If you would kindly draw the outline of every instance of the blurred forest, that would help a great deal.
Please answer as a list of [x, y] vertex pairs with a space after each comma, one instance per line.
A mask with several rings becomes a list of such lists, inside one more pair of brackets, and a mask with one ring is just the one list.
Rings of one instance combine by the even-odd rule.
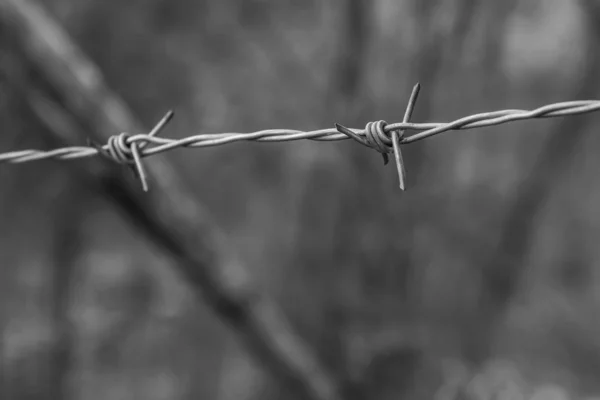
[[[212, 148], [175, 150], [156, 157], [172, 163], [192, 193], [227, 236], [228, 249], [238, 257], [262, 293], [284, 311], [292, 327], [353, 399], [599, 399], [600, 391], [600, 252], [599, 115], [517, 122], [490, 128], [451, 132], [403, 147], [408, 177], [408, 191], [398, 190], [395, 166], [382, 167], [380, 155], [353, 142], [237, 143]], [[102, 71], [107, 84], [148, 127], [170, 108], [177, 116], [162, 135], [175, 138], [201, 133], [246, 132], [270, 128], [313, 129], [333, 127], [334, 121], [357, 129], [374, 120], [401, 121], [412, 86], [419, 81], [423, 86], [412, 121], [439, 122], [496, 109], [529, 109], [559, 101], [600, 98], [600, 0], [322, 0], [129, 0], [37, 0]], [[0, 165], [0, 398], [14, 400], [179, 399], [258, 400], [303, 398], [284, 384], [232, 335], [232, 328], [196, 297], [187, 281], [173, 269], [173, 262], [108, 202], [74, 175], [87, 164], [76, 160]], [[6, 18], [0, 16], [0, 152], [25, 149], [49, 149], [62, 146], [32, 105], [31, 97], [40, 92], [61, 103], [60, 96], [21, 47]], [[78, 119], [82, 146], [93, 123]]]

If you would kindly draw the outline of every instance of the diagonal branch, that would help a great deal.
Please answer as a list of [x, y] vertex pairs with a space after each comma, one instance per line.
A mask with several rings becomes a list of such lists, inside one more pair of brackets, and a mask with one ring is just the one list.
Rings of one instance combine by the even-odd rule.
[[[76, 173], [112, 200], [147, 235], [161, 248], [170, 254], [179, 273], [185, 277], [195, 292], [205, 300], [213, 311], [232, 328], [250, 352], [287, 386], [299, 391], [309, 398], [322, 400], [339, 398], [337, 384], [321, 364], [314, 351], [295, 334], [277, 306], [261, 294], [247, 273], [233, 256], [225, 238], [213, 225], [206, 213], [184, 186], [173, 167], [164, 160], [156, 158], [148, 167], [153, 178], [153, 191], [143, 195], [137, 185], [124, 177], [130, 177], [99, 158], [95, 158], [85, 165], [91, 169], [79, 169]], [[29, 0], [5, 0], [0, 2], [0, 21], [17, 41], [28, 60], [58, 93], [68, 112], [57, 106], [45, 108], [62, 114], [55, 120], [63, 122], [73, 119], [70, 114], [93, 127], [93, 132], [88, 132], [95, 141], [106, 142], [107, 137], [121, 131], [140, 132], [145, 131], [123, 102], [105, 84], [99, 71], [44, 10]], [[74, 144], [83, 142], [85, 138], [70, 134], [65, 130], [53, 134], [62, 136], [60, 140]]]
[[53, 247], [54, 254], [52, 259], [50, 307], [51, 311], [52, 343], [50, 360], [48, 372], [48, 391], [51, 398], [57, 400], [67, 400], [73, 398], [73, 394], [70, 382], [70, 378], [74, 362], [74, 353], [76, 337], [74, 327], [69, 317], [75, 275], [77, 274], [77, 259], [81, 250], [82, 216], [84, 209], [82, 205], [83, 196], [81, 190], [69, 191], [69, 185], [65, 182], [59, 181], [63, 193], [59, 199], [59, 207], [52, 234], [54, 242]]
[[[504, 316], [510, 300], [515, 292], [526, 265], [526, 260], [535, 235], [539, 220], [539, 213], [545, 201], [557, 186], [562, 172], [577, 155], [577, 147], [581, 145], [586, 136], [589, 120], [582, 118], [572, 121], [562, 120], [557, 124], [542, 148], [532, 168], [524, 179], [520, 182], [518, 192], [508, 205], [508, 211], [501, 227], [497, 249], [484, 264], [482, 270], [482, 295], [480, 301], [481, 319], [476, 322], [477, 331], [471, 333], [473, 338], [478, 338], [471, 342], [467, 351], [468, 357], [477, 363], [489, 356], [493, 339], [492, 334], [498, 323]], [[574, 90], [574, 96], [593, 97], [597, 94], [599, 81], [597, 72], [600, 67], [600, 54], [594, 48], [590, 48], [589, 54], [585, 69], [578, 84]], [[590, 35], [588, 47], [595, 47], [595, 41], [600, 35], [600, 23], [596, 26], [590, 23]], [[589, 13], [588, 19], [598, 18], [598, 14]]]

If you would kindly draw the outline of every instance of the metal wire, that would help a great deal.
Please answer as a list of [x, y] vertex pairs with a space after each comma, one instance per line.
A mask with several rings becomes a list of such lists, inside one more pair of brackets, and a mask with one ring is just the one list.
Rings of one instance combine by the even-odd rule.
[[[113, 136], [102, 146], [89, 142], [87, 146], [65, 147], [47, 151], [32, 149], [0, 153], [0, 163], [21, 163], [47, 159], [59, 159], [68, 160], [94, 156], [100, 154], [122, 164], [134, 165], [146, 191], [146, 174], [140, 159], [181, 147], [206, 147], [217, 146], [240, 141], [279, 142], [300, 140], [335, 141], [351, 138], [382, 153], [387, 161], [387, 153], [395, 152], [401, 186], [404, 190], [404, 170], [399, 149], [394, 143], [396, 136], [398, 144], [409, 144], [447, 131], [471, 129], [499, 125], [514, 121], [569, 116], [600, 111], [600, 100], [584, 100], [555, 103], [529, 111], [516, 109], [503, 110], [476, 114], [446, 123], [408, 123], [420, 87], [418, 83], [413, 90], [405, 115], [404, 122], [388, 124], [384, 121], [370, 122], [365, 129], [350, 129], [338, 124], [335, 128], [306, 131], [286, 129], [276, 129], [264, 130], [251, 133], [208, 133], [195, 135], [180, 139], [171, 139], [155, 136], [174, 115], [170, 110], [150, 133], [129, 134], [125, 133]], [[408, 137], [405, 131], [419, 131]]]

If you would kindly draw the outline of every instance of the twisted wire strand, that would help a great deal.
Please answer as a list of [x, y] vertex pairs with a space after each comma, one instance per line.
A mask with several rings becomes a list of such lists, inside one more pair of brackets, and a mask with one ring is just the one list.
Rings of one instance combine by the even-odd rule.
[[[0, 163], [20, 163], [53, 158], [67, 160], [95, 156], [103, 150], [110, 154], [118, 147], [122, 150], [130, 148], [137, 143], [140, 157], [145, 157], [183, 147], [212, 147], [240, 141], [279, 142], [300, 140], [333, 141], [349, 139], [348, 135], [341, 133], [335, 128], [308, 131], [285, 129], [275, 129], [263, 130], [251, 133], [212, 133], [200, 134], [180, 139], [170, 139], [142, 133], [121, 136], [120, 140], [111, 139], [108, 143], [102, 146], [74, 146], [45, 151], [33, 149], [0, 153]], [[479, 128], [504, 124], [510, 122], [522, 120], [560, 117], [595, 112], [600, 110], [600, 100], [581, 100], [551, 104], [529, 111], [512, 109], [481, 113], [469, 116], [447, 123], [419, 123], [403, 122], [387, 124], [377, 128], [388, 134], [394, 131], [420, 131], [412, 135], [406, 135], [399, 140], [400, 144], [409, 144], [447, 131]], [[367, 138], [373, 125], [363, 129], [350, 129], [354, 134], [361, 138]], [[387, 135], [375, 134], [376, 140], [381, 140], [383, 145], [389, 147], [393, 140]], [[118, 156], [120, 160], [130, 162], [131, 150], [126, 150]], [[114, 142], [120, 142], [121, 146], [115, 146]]]

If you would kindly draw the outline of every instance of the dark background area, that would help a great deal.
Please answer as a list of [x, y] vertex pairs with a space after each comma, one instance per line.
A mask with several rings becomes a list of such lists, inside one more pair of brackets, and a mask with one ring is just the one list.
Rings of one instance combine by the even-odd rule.
[[[592, 399], [600, 395], [600, 254], [599, 115], [593, 114], [555, 119], [517, 122], [489, 128], [450, 132], [403, 147], [409, 190], [399, 191], [395, 166], [383, 167], [379, 154], [351, 141], [336, 142], [240, 143], [201, 149], [178, 149], [159, 156], [170, 161], [224, 232], [230, 245], [260, 286], [284, 310], [292, 325], [331, 370], [358, 383], [368, 399], [527, 399]], [[413, 84], [423, 84], [412, 121], [440, 122], [495, 109], [530, 109], [553, 102], [599, 98], [600, 86], [600, 3], [595, 0], [377, 0], [302, 1], [228, 0], [48, 0], [40, 2], [100, 68], [108, 84], [149, 127], [171, 108], [177, 115], [162, 135], [175, 138], [201, 133], [246, 132], [272, 128], [308, 130], [333, 127], [334, 122], [358, 128], [373, 120], [401, 121]], [[0, 398], [12, 399], [297, 399], [245, 352], [218, 318], [193, 296], [187, 283], [173, 271], [169, 260], [136, 232], [112, 207], [73, 177], [72, 170], [83, 167], [81, 160], [0, 164]], [[48, 91], [48, 83], [31, 69], [7, 28], [0, 25], [0, 151], [59, 147], [26, 100], [31, 90]]]

